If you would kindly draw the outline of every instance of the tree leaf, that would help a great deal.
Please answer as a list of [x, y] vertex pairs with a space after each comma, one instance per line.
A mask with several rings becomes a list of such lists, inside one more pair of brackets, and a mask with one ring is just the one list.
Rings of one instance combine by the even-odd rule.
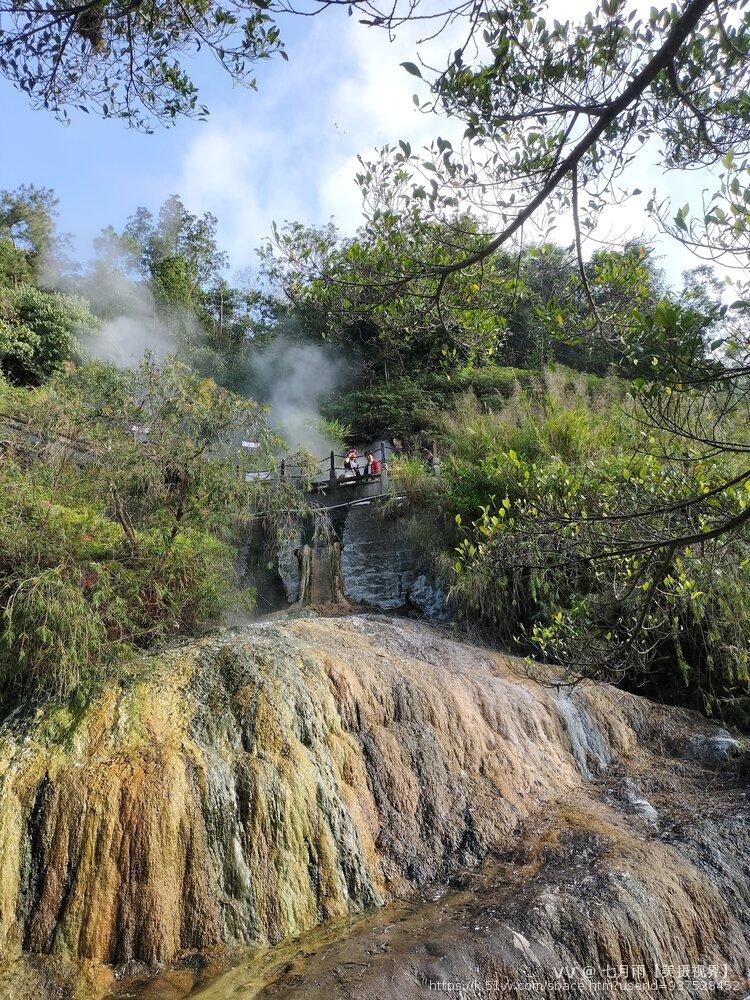
[[420, 69], [415, 63], [411, 62], [404, 62], [400, 64], [406, 71], [412, 75], [422, 79], [422, 75]]

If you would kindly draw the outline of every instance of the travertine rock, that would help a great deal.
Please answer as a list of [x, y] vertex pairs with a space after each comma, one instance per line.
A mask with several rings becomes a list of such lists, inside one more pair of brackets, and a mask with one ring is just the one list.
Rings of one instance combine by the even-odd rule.
[[[525, 844], [536, 860], [519, 863], [519, 872], [536, 893], [534, 906], [513, 913], [513, 926], [542, 964], [558, 953], [634, 958], [648, 952], [737, 959], [748, 920], [747, 856], [738, 831], [723, 839], [714, 833], [654, 840], [677, 821], [669, 750], [689, 739], [693, 717], [604, 686], [581, 688], [570, 695], [533, 681], [509, 658], [454, 641], [424, 624], [373, 615], [266, 622], [221, 633], [162, 655], [150, 677], [125, 691], [112, 684], [85, 712], [63, 709], [6, 720], [0, 738], [0, 945], [6, 961], [21, 950], [105, 963], [170, 963], [187, 950], [223, 945], [269, 945], [335, 918], [366, 910]], [[481, 947], [501, 964], [524, 955], [512, 936], [497, 927]], [[584, 859], [580, 875], [598, 883], [591, 898], [569, 883], [579, 849]], [[632, 808], [633, 790], [656, 811], [647, 822]], [[472, 933], [458, 922], [453, 929], [466, 949]], [[684, 774], [701, 766], [674, 755]], [[642, 776], [666, 775], [655, 788]], [[609, 778], [623, 789], [608, 793]], [[452, 951], [447, 937], [438, 950]]]

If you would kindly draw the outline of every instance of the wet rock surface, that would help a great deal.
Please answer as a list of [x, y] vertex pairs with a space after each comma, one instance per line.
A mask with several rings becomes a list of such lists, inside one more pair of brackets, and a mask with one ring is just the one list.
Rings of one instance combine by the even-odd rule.
[[342, 536], [341, 570], [347, 594], [353, 601], [383, 610], [403, 608], [409, 601], [409, 593], [418, 576], [419, 555], [414, 545], [407, 540], [398, 521], [380, 518], [370, 507], [353, 508], [348, 513]]
[[425, 620], [438, 623], [448, 621], [451, 616], [451, 612], [444, 588], [427, 574], [422, 574], [415, 579], [408, 592], [408, 600], [410, 604], [419, 609], [421, 615]]
[[687, 741], [685, 749], [688, 756], [706, 765], [719, 767], [725, 765], [738, 758], [742, 751], [740, 744], [729, 732], [723, 729], [719, 729], [714, 732], [706, 732], [693, 735]]
[[[227, 968], [208, 967], [183, 991], [172, 981], [133, 982], [111, 997], [137, 996], [149, 1000], [194, 996], [209, 1000], [238, 996], [267, 1000], [390, 997], [408, 1000], [444, 994], [470, 998], [543, 996], [695, 998], [709, 996], [747, 996], [748, 802], [730, 778], [715, 786], [709, 810], [702, 793], [705, 776], [662, 762], [639, 773], [638, 782], [660, 806], [660, 830], [605, 801], [628, 801], [633, 783], [620, 766], [521, 825], [504, 854], [492, 856], [480, 866], [363, 917], [339, 921], [264, 952], [237, 957]], [[675, 783], [680, 785], [679, 801], [674, 799]]]
[[[718, 769], [712, 756], [685, 753], [694, 736], [714, 744], [734, 738], [698, 718], [601, 685], [565, 694], [527, 678], [519, 662], [454, 640], [434, 627], [400, 619], [352, 615], [340, 618], [305, 617], [226, 631], [162, 656], [155, 678], [123, 692], [113, 686], [83, 713], [59, 708], [45, 716], [6, 719], [0, 741], [0, 941], [5, 961], [0, 996], [73, 996], [62, 966], [76, 959], [88, 996], [205, 997], [421, 997], [443, 991], [465, 996], [526, 995], [529, 982], [548, 983], [533, 995], [560, 996], [553, 979], [565, 974], [572, 995], [602, 996], [586, 978], [612, 967], [722, 966], [738, 991], [744, 974], [750, 914], [748, 791], [732, 753]], [[657, 996], [706, 996], [688, 976]], [[124, 985], [107, 979], [105, 964], [127, 973]], [[160, 963], [168, 971], [145, 980]]]

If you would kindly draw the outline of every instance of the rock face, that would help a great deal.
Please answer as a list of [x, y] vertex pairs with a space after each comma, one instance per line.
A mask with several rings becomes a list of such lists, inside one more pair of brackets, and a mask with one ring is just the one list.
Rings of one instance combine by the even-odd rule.
[[420, 553], [405, 531], [400, 518], [384, 517], [374, 505], [361, 504], [336, 513], [333, 523], [338, 536], [337, 540], [315, 538], [313, 532], [293, 526], [272, 563], [249, 539], [244, 564], [246, 581], [257, 589], [258, 608], [262, 614], [294, 604], [321, 606], [325, 603], [352, 604], [380, 610], [416, 609], [425, 620], [440, 622], [450, 619], [449, 607], [444, 590], [423, 571]]
[[342, 536], [342, 574], [348, 596], [357, 602], [384, 610], [401, 608], [408, 603], [410, 589], [418, 575], [418, 554], [403, 536], [398, 522], [380, 518], [370, 507], [352, 508], [348, 513]]
[[[717, 728], [606, 686], [583, 688], [569, 695], [531, 681], [513, 660], [447, 638], [430, 626], [371, 615], [268, 622], [224, 632], [163, 655], [145, 681], [107, 690], [85, 711], [60, 708], [38, 718], [15, 713], [0, 733], [0, 951], [7, 960], [22, 950], [102, 963], [171, 963], [185, 951], [223, 945], [264, 946], [419, 890], [493, 858], [481, 891], [459, 903], [473, 910], [465, 926], [436, 904], [413, 920], [425, 930], [424, 913], [433, 912], [432, 950], [394, 969], [385, 958], [370, 961], [359, 981], [297, 995], [420, 996], [429, 976], [461, 978], [467, 961], [491, 974], [562, 963], [726, 963], [739, 983], [750, 925], [748, 798], [727, 762], [689, 753], [694, 735], [710, 742]], [[382, 986], [388, 977], [401, 984], [394, 994]], [[395, 931], [389, 948], [407, 947]], [[704, 995], [681, 986], [674, 996]], [[319, 966], [317, 983], [334, 974]]]

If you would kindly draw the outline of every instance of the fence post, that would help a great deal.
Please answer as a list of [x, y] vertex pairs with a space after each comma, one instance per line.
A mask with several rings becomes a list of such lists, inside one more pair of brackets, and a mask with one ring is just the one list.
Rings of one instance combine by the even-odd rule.
[[438, 456], [437, 442], [432, 440], [431, 444], [432, 458], [432, 469], [435, 475], [439, 475], [440, 469], [440, 464]]
[[285, 476], [285, 459], [281, 459], [280, 470], [280, 479], [284, 480]]
[[385, 444], [382, 440], [380, 445], [381, 457], [381, 494], [388, 492], [389, 487], [387, 466], [386, 461], [386, 448]]
[[335, 486], [336, 482], [335, 453], [333, 450], [330, 453], [330, 463], [329, 482], [331, 486]]

